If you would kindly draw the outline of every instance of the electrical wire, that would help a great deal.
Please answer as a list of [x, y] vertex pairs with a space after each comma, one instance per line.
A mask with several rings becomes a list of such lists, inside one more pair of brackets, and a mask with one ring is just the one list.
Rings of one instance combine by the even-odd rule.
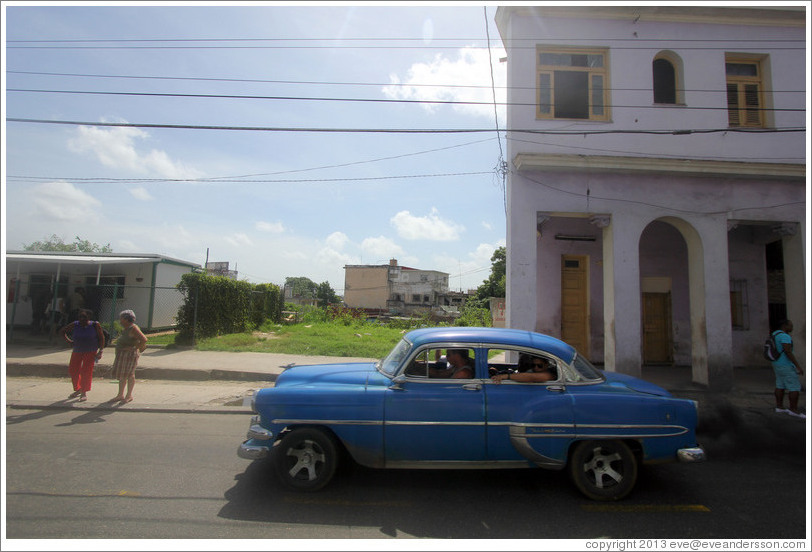
[[[5, 121], [34, 124], [51, 124], [95, 127], [144, 128], [167, 129], [281, 132], [348, 133], [418, 134], [458, 134], [494, 132], [489, 128], [435, 128], [431, 129], [399, 128], [337, 128], [238, 126], [173, 124], [161, 123], [121, 123], [39, 119], [7, 117]], [[680, 135], [722, 133], [763, 134], [806, 132], [805, 127], [760, 128], [741, 127], [728, 127], [724, 128], [690, 129], [629, 130], [617, 129], [595, 130], [575, 130], [511, 129], [509, 133], [523, 133], [545, 135], [584, 135], [627, 134], [658, 135]]]
[[[377, 83], [371, 82], [309, 81], [258, 79], [203, 77], [193, 77], [134, 75], [111, 75], [80, 73], [66, 73], [6, 70], [6, 74], [71, 77], [118, 79], [166, 80], [216, 82], [251, 83], [278, 84], [289, 84], [311, 86], [317, 85], [332, 86], [363, 86], [386, 87], [412, 87], [449, 88], [492, 89], [493, 85], [438, 84], [418, 83]], [[678, 89], [677, 92], [688, 93], [727, 93], [727, 89]], [[651, 92], [651, 88], [606, 88], [606, 90], [614, 92], [624, 91], [629, 92]], [[498, 90], [537, 90], [537, 86], [498, 86]], [[791, 93], [806, 94], [806, 90], [770, 90], [771, 94]]]

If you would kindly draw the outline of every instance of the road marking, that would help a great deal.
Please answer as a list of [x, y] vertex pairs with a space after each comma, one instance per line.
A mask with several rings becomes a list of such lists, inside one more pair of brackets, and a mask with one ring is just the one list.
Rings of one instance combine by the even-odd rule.
[[686, 512], [711, 512], [709, 508], [703, 505], [692, 504], [676, 505], [640, 504], [636, 505], [612, 504], [587, 504], [581, 506], [581, 509], [588, 512], [612, 512], [635, 513]]

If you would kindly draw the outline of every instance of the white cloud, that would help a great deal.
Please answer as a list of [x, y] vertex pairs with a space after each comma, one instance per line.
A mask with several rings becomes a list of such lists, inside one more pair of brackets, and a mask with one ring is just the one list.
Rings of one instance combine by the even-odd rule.
[[255, 224], [255, 228], [260, 231], [278, 234], [285, 231], [284, 225], [280, 222], [273, 222], [259, 221]]
[[350, 241], [347, 235], [340, 231], [336, 231], [329, 235], [326, 240], [326, 245], [331, 248], [337, 250], [342, 250], [346, 245]]
[[117, 169], [126, 169], [167, 178], [197, 178], [203, 176], [201, 172], [186, 166], [182, 163], [172, 160], [166, 152], [154, 149], [147, 152], [139, 152], [135, 145], [136, 139], [144, 140], [149, 138], [149, 134], [137, 128], [125, 127], [112, 127], [108, 128], [85, 126], [79, 126], [76, 132], [76, 136], [68, 142], [69, 149], [77, 153], [88, 153], [95, 154], [98, 160], [105, 166]]
[[144, 201], [148, 201], [154, 199], [152, 195], [143, 187], [138, 187], [136, 188], [129, 189], [130, 194], [135, 198]]
[[433, 208], [430, 214], [422, 217], [414, 216], [408, 211], [400, 211], [389, 221], [396, 229], [399, 236], [405, 239], [412, 240], [453, 241], [460, 239], [460, 233], [465, 230], [463, 226], [445, 220], [440, 217], [437, 209]]
[[251, 246], [254, 244], [247, 235], [243, 233], [235, 233], [231, 235], [224, 238], [228, 243], [236, 247], [244, 246]]
[[[479, 102], [474, 104], [458, 104], [453, 106], [454, 110], [460, 113], [493, 119], [494, 111], [493, 104], [494, 98], [491, 86], [491, 65], [488, 60], [488, 51], [483, 49], [463, 48], [458, 51], [455, 59], [451, 59], [442, 54], [437, 54], [430, 63], [415, 63], [408, 69], [406, 77], [402, 79], [396, 74], [390, 74], [391, 85], [383, 88], [383, 93], [388, 97], [395, 99], [431, 101]], [[499, 113], [499, 119], [503, 124], [506, 120], [506, 66], [498, 60], [506, 55], [503, 48], [492, 48], [491, 59]], [[442, 104], [428, 104], [423, 104], [424, 109], [433, 112], [440, 108]]]
[[30, 199], [34, 207], [34, 217], [42, 216], [47, 219], [81, 224], [94, 215], [101, 209], [102, 203], [93, 196], [77, 188], [70, 183], [62, 181], [54, 181], [37, 185], [30, 191]]
[[[383, 236], [374, 238], [370, 237], [363, 240], [361, 244], [361, 248], [365, 254], [371, 255], [375, 259], [388, 261], [388, 259], [404, 255], [404, 250], [393, 241]], [[373, 261], [373, 265], [378, 261]]]
[[491, 230], [493, 230], [493, 228], [492, 224], [486, 221], [484, 221], [481, 223], [484, 228], [490, 231]]

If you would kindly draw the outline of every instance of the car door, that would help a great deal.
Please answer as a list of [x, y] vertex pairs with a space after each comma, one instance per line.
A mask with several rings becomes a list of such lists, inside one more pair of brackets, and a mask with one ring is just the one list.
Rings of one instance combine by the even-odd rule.
[[422, 376], [407, 372], [386, 391], [384, 410], [384, 446], [386, 467], [426, 466], [435, 463], [446, 468], [459, 463], [461, 468], [466, 464], [483, 461], [486, 456], [484, 395], [482, 379], [456, 379]]
[[[486, 433], [488, 460], [492, 462], [530, 462], [550, 468], [559, 468], [565, 465], [568, 448], [574, 437], [575, 431], [573, 399], [567, 387], [560, 359], [538, 353], [556, 362], [558, 369], [556, 379], [545, 383], [525, 383], [512, 380], [504, 380], [499, 383], [489, 381], [483, 386], [486, 399], [487, 427]], [[491, 371], [517, 369], [510, 359], [528, 351], [502, 350], [490, 349], [487, 357], [503, 362], [503, 356], [508, 359], [503, 368], [499, 363], [488, 362]]]

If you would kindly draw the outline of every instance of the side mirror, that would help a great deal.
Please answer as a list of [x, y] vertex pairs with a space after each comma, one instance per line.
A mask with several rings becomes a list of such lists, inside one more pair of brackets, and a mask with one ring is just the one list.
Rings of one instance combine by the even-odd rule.
[[392, 379], [392, 383], [389, 387], [389, 389], [396, 390], [402, 390], [401, 385], [407, 381], [406, 375], [401, 374]]

